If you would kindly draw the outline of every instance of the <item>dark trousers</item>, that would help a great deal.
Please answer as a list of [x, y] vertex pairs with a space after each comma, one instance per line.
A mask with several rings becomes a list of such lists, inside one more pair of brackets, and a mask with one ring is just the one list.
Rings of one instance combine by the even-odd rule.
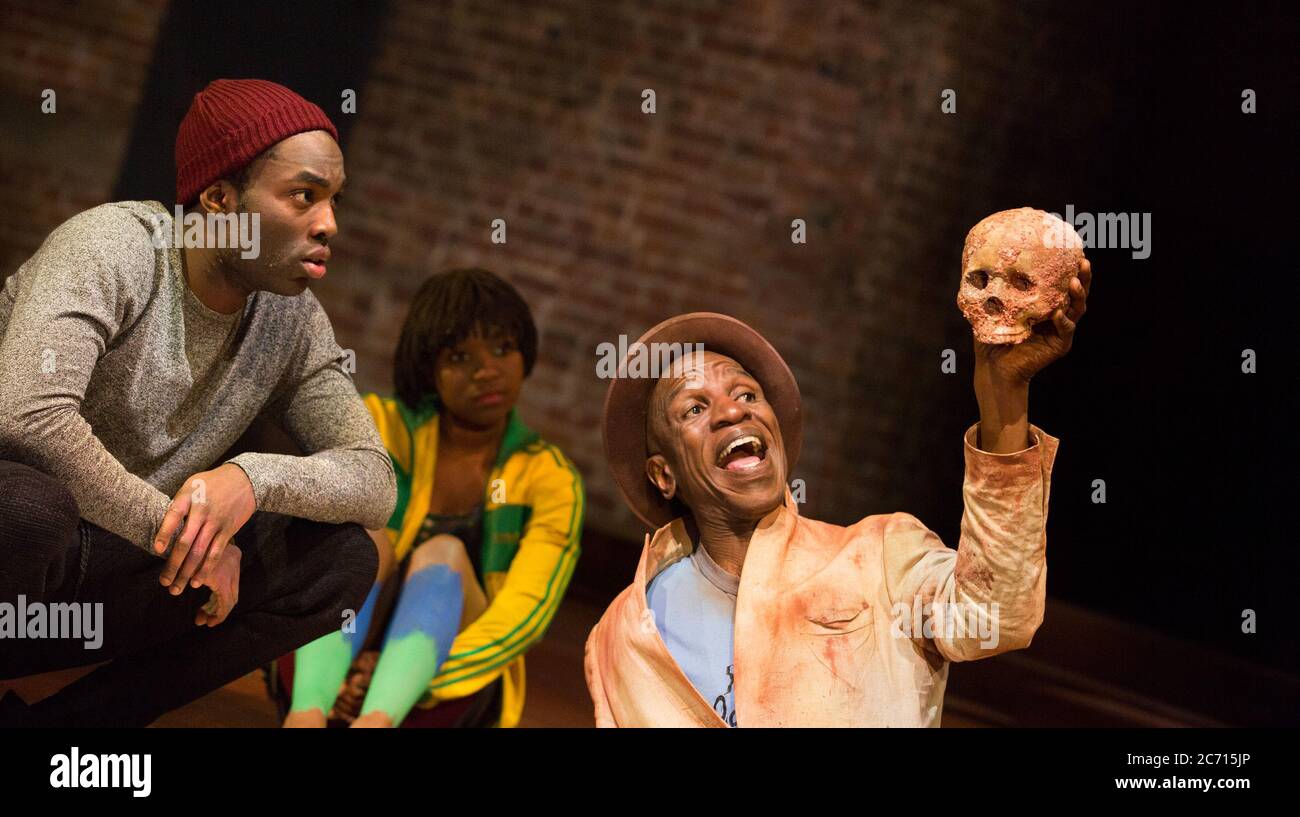
[[84, 638], [0, 638], [0, 679], [111, 661], [22, 713], [22, 722], [54, 726], [145, 726], [163, 714], [196, 699], [343, 625], [345, 610], [359, 610], [377, 574], [378, 558], [374, 543], [360, 525], [325, 523], [256, 511], [233, 540], [242, 550], [239, 599], [226, 621], [213, 628], [194, 624], [197, 610], [209, 599], [210, 589], [188, 587], [176, 597], [158, 582], [164, 560], [82, 519], [71, 493], [58, 481], [26, 465], [0, 460], [0, 603], [17, 604], [19, 594], [31, 603], [102, 603], [101, 647], [88, 650]]

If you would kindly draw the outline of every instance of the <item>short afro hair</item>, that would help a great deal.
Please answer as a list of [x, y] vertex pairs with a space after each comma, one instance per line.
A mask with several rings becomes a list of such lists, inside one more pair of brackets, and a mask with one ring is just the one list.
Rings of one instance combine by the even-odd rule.
[[436, 387], [436, 367], [438, 358], [443, 349], [453, 347], [478, 330], [485, 334], [497, 330], [514, 340], [523, 356], [525, 378], [530, 374], [536, 361], [538, 336], [529, 306], [510, 283], [488, 270], [477, 268], [459, 268], [439, 273], [428, 279], [416, 293], [400, 334], [394, 361], [394, 384], [397, 395], [410, 409], [418, 408], [427, 401], [439, 402]]

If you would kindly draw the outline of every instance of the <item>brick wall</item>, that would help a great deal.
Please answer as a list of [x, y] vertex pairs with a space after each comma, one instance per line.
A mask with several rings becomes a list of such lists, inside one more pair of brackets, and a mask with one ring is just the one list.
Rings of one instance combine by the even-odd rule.
[[[165, 0], [85, 0], [65, 3], [34, 0], [6, 0], [0, 32], [0, 118], [4, 123], [4, 139], [0, 141], [0, 199], [7, 203], [5, 217], [0, 220], [0, 281], [31, 255], [51, 229], [72, 215], [109, 200], [130, 135], [161, 16], [167, 5]], [[42, 93], [47, 88], [55, 91], [56, 113], [42, 113]]]
[[[595, 347], [684, 311], [716, 309], [752, 323], [783, 353], [802, 385], [807, 419], [803, 457], [794, 475], [806, 481], [807, 513], [835, 522], [904, 507], [955, 538], [961, 429], [976, 416], [969, 384], [969, 333], [953, 303], [964, 230], [989, 211], [1026, 203], [1059, 206], [1034, 195], [1060, 184], [1048, 161], [1020, 179], [1012, 153], [1035, 158], [1111, 102], [1104, 82], [1067, 84], [1069, 53], [1085, 39], [1058, 10], [1026, 13], [979, 2], [933, 9], [909, 4], [579, 1], [549, 3], [396, 2], [389, 5], [376, 60], [361, 75], [357, 117], [345, 146], [350, 190], [331, 274], [318, 288], [343, 345], [358, 351], [357, 384], [364, 390], [390, 390], [392, 349], [410, 297], [428, 273], [458, 265], [483, 265], [512, 279], [532, 305], [542, 332], [541, 357], [521, 404], [526, 419], [567, 451], [587, 476], [590, 528], [625, 536], [639, 529], [606, 476], [597, 425], [606, 384], [595, 377]], [[0, 101], [11, 125], [0, 148], [0, 189], [15, 206], [0, 225], [0, 269], [8, 275], [64, 218], [109, 198], [130, 129], [164, 3], [139, 0], [132, 3], [14, 4], [1, 36]], [[1023, 101], [1068, 98], [1047, 124]], [[939, 355], [954, 348], [963, 364], [955, 376], [939, 373]], [[58, 90], [59, 114], [39, 114], [40, 89]], [[940, 92], [958, 90], [958, 115], [940, 114]], [[489, 242], [494, 218], [507, 220], [507, 244]], [[790, 242], [792, 219], [807, 222], [807, 244]], [[657, 113], [641, 113], [642, 90], [656, 91]]]
[[[989, 211], [1026, 203], [1019, 177], [999, 183], [1000, 170], [1023, 133], [1047, 131], [1045, 123], [1025, 122], [1007, 99], [1059, 95], [1061, 83], [1031, 69], [1057, 61], [1071, 31], [1062, 20], [1031, 19], [982, 3], [937, 10], [898, 4], [557, 2], [552, 4], [394, 3], [345, 150], [351, 189], [333, 272], [319, 289], [344, 344], [355, 344], [362, 388], [390, 389], [390, 357], [409, 297], [428, 273], [457, 265], [483, 265], [510, 278], [530, 301], [543, 332], [540, 361], [522, 399], [524, 416], [570, 454], [588, 478], [590, 527], [637, 536], [638, 526], [620, 501], [603, 465], [598, 428], [605, 383], [595, 378], [595, 347], [624, 333], [633, 339], [666, 316], [697, 309], [726, 312], [753, 324], [783, 353], [802, 385], [808, 421], [803, 457], [795, 475], [806, 480], [807, 512], [832, 521], [941, 501], [955, 534], [959, 471], [945, 485], [928, 486], [935, 458], [960, 465], [959, 431], [976, 417], [969, 376], [969, 333], [954, 305], [959, 250], [966, 229]], [[1103, 85], [1077, 87], [1052, 126], [1069, 128], [1109, 101]], [[964, 365], [956, 376], [938, 371], [941, 349], [955, 348]], [[940, 92], [958, 89], [958, 116], [940, 114]], [[795, 217], [808, 224], [807, 245], [789, 240]], [[494, 218], [507, 220], [507, 243], [489, 241]], [[642, 89], [656, 90], [657, 113], [641, 113]], [[954, 425], [952, 401], [970, 408]]]

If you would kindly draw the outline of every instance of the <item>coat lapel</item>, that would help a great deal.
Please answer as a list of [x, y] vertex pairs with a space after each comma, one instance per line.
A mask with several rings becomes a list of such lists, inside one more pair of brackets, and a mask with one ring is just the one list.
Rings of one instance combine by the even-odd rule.
[[784, 570], [798, 520], [797, 506], [787, 489], [784, 505], [771, 512], [761, 520], [750, 542], [742, 569], [737, 597], [734, 627], [734, 702], [738, 725], [751, 727], [782, 725], [771, 721], [770, 711], [776, 702], [769, 693], [782, 684], [785, 667], [772, 659], [785, 639], [785, 617]]

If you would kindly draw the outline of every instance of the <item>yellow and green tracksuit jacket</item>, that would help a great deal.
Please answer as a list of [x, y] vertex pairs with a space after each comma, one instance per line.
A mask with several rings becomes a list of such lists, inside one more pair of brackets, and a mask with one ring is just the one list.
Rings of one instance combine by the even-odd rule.
[[[431, 708], [441, 701], [469, 696], [503, 675], [501, 727], [515, 727], [521, 718], [525, 693], [524, 653], [541, 639], [559, 606], [578, 559], [585, 503], [582, 477], [560, 450], [526, 427], [512, 409], [497, 458], [485, 488], [480, 564], [488, 607], [482, 615], [459, 633], [419, 707]], [[364, 399], [393, 462], [398, 488], [397, 505], [386, 527], [398, 562], [418, 543], [414, 541], [430, 506], [437, 455], [438, 413], [430, 402], [412, 410], [398, 398], [368, 394]]]

